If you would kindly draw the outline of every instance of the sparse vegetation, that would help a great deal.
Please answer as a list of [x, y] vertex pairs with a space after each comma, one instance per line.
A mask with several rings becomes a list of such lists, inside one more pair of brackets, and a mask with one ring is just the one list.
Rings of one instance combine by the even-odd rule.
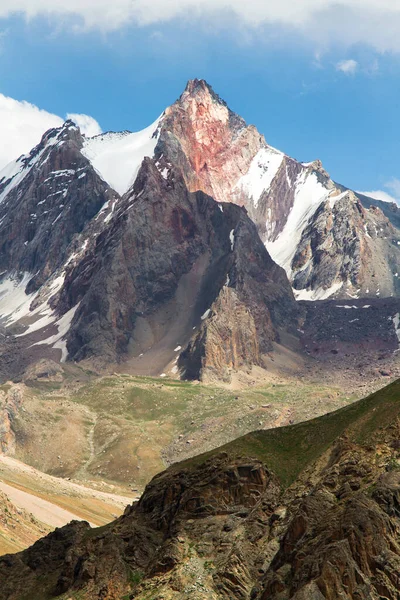
[[[45, 458], [38, 454], [39, 444], [30, 443], [30, 452], [21, 456], [22, 460], [31, 461], [39, 468], [58, 475], [97, 479], [122, 485], [130, 484], [142, 489], [152, 476], [172, 463], [214, 448], [249, 432], [307, 419], [349, 403], [349, 398], [337, 388], [304, 382], [267, 383], [235, 391], [216, 386], [173, 380], [122, 374], [96, 378], [82, 377], [82, 385], [71, 384], [67, 379], [62, 389], [48, 382], [30, 383], [31, 395], [41, 407], [40, 422], [43, 426], [40, 438], [49, 449]], [[63, 435], [69, 456], [67, 460], [60, 462], [53, 459], [61, 453], [57, 443], [60, 431], [64, 431]], [[37, 427], [39, 423], [25, 422], [23, 430], [31, 435], [32, 427]], [[70, 424], [75, 417], [74, 438], [67, 442], [72, 433]]]
[[[214, 451], [195, 457], [184, 462], [186, 468], [195, 467], [217, 453], [223, 451], [233, 456], [244, 456], [256, 458], [266, 463], [269, 467], [279, 478], [284, 486], [289, 486], [303, 469], [323, 454], [335, 440], [345, 432], [353, 438], [356, 443], [366, 444], [370, 443], [375, 432], [380, 428], [389, 426], [399, 418], [400, 402], [400, 382], [396, 381], [385, 388], [361, 400], [343, 408], [315, 419], [290, 426], [264, 431], [253, 432], [221, 447]], [[184, 465], [180, 464], [179, 469]]]

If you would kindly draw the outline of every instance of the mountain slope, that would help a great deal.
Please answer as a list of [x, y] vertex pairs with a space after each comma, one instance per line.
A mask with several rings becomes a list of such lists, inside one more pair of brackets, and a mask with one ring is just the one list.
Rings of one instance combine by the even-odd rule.
[[338, 411], [298, 425], [250, 434], [215, 451], [176, 465], [154, 478], [138, 503], [128, 507], [121, 518], [97, 532], [75, 522], [53, 533], [22, 553], [0, 559], [1, 598], [13, 599], [32, 598], [131, 598], [141, 599], [162, 596], [166, 599], [200, 598], [273, 600], [386, 598], [394, 600], [399, 596], [398, 565], [400, 559], [398, 499], [399, 489], [399, 386], [398, 381], [372, 396]]

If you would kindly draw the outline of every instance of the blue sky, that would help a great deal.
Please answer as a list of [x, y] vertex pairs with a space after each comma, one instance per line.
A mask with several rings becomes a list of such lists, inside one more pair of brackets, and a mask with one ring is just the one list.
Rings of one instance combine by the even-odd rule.
[[387, 45], [378, 37], [370, 46], [370, 36], [351, 38], [345, 43], [337, 36], [329, 33], [329, 40], [309, 35], [309, 30], [292, 23], [243, 23], [236, 14], [223, 21], [203, 14], [201, 19], [188, 19], [181, 15], [159, 21], [153, 16], [151, 22], [132, 19], [109, 28], [99, 25], [82, 26], [81, 21], [60, 19], [58, 15], [44, 16], [40, 13], [28, 20], [22, 15], [4, 14], [0, 21], [0, 93], [20, 101], [25, 100], [50, 113], [63, 117], [68, 113], [84, 113], [95, 118], [103, 130], [140, 129], [148, 125], [179, 96], [189, 78], [205, 78], [232, 108], [263, 133], [270, 144], [303, 161], [320, 158], [334, 179], [357, 190], [385, 190], [400, 199], [399, 133], [400, 51], [390, 40]]

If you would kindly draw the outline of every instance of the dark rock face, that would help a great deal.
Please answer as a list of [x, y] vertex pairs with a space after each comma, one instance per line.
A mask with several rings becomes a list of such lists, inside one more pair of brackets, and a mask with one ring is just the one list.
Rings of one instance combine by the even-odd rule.
[[69, 120], [62, 128], [50, 130], [44, 135], [40, 144], [34, 148], [29, 156], [21, 159], [20, 172], [24, 177], [18, 182], [20, 174], [16, 174], [14, 178], [0, 183], [0, 194], [6, 194], [0, 206], [0, 266], [3, 271], [29, 272], [35, 274], [29, 285], [28, 291], [35, 291], [65, 262], [68, 256], [67, 249], [75, 234], [79, 234], [105, 203], [117, 196], [96, 173], [89, 162], [80, 152], [82, 145], [82, 137], [77, 127]]
[[[220, 205], [202, 192], [190, 193], [180, 175], [170, 165], [167, 180], [161, 175], [168, 162], [146, 159], [133, 188], [120, 202], [107, 230], [98, 236], [95, 244], [82, 260], [68, 271], [59, 300], [64, 312], [80, 302], [68, 339], [69, 356], [77, 360], [96, 354], [108, 355], [114, 361], [129, 350], [136, 356], [164, 338], [174, 326], [179, 329], [181, 345], [188, 342], [195, 328], [202, 322], [201, 317], [218, 296], [229, 279], [229, 286], [237, 290], [238, 297], [254, 319], [256, 340], [264, 350], [270, 347], [271, 340], [276, 339], [281, 326], [296, 328], [297, 309], [286, 275], [269, 257], [244, 209], [231, 205]], [[189, 294], [184, 278], [196, 271], [192, 282], [197, 290], [194, 298]], [[186, 313], [176, 315], [185, 325], [175, 323], [174, 311], [178, 305]], [[247, 360], [251, 363], [254, 357], [250, 351]]]

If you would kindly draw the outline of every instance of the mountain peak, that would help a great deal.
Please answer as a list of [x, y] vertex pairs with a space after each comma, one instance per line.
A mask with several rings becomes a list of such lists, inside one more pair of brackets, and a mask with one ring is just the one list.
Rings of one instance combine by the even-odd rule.
[[207, 81], [203, 79], [199, 79], [195, 78], [195, 79], [188, 80], [185, 90], [185, 92], [187, 92], [191, 94], [193, 94], [200, 90], [206, 90], [210, 92], [213, 92], [212, 87]]
[[215, 92], [210, 84], [206, 80], [197, 78], [188, 81], [185, 89], [179, 100], [181, 101], [189, 97], [191, 98], [210, 97], [214, 101], [226, 107], [228, 106], [225, 101]]

